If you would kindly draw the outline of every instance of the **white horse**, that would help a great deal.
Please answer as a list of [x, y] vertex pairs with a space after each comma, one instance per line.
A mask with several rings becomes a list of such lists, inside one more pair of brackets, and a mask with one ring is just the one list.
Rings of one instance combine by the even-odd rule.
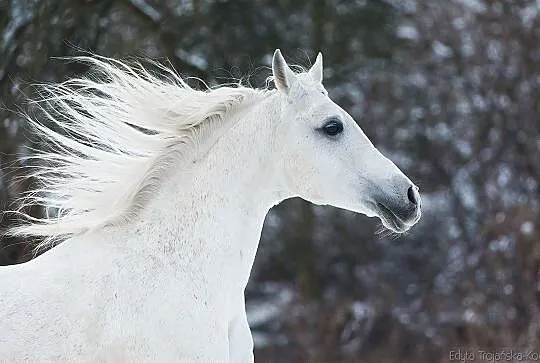
[[53, 150], [33, 157], [39, 162], [33, 173], [43, 185], [29, 194], [23, 203], [46, 205], [60, 211], [50, 218], [34, 219], [9, 231], [16, 235], [45, 238], [40, 248], [63, 242], [28, 263], [0, 268], [0, 361], [13, 362], [253, 362], [253, 344], [246, 316], [244, 294], [266, 213], [272, 206], [295, 195], [317, 204], [327, 204], [380, 218], [386, 227], [396, 232], [405, 232], [420, 219], [420, 199], [417, 187], [388, 159], [378, 152], [349, 114], [331, 101], [321, 82], [323, 73], [321, 53], [309, 72], [294, 74], [277, 49], [271, 66], [276, 90], [257, 90], [239, 86], [200, 91], [191, 88], [173, 72], [163, 68], [159, 79], [142, 68], [103, 58], [84, 58], [97, 69], [89, 78], [73, 80], [49, 87], [40, 105], [48, 122], [63, 130], [60, 134], [30, 119], [37, 133], [50, 141]]

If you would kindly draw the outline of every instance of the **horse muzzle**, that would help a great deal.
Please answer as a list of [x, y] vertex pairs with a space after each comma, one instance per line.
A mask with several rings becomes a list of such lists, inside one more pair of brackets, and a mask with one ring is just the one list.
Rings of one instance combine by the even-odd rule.
[[421, 199], [416, 186], [410, 185], [406, 190], [403, 195], [394, 195], [375, 198], [374, 205], [374, 209], [385, 227], [397, 233], [403, 233], [410, 229], [413, 225], [417, 223], [421, 216]]

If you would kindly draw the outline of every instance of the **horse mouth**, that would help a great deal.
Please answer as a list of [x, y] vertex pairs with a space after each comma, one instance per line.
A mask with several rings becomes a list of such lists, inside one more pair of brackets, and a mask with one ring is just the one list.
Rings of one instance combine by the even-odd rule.
[[381, 203], [376, 203], [378, 211], [378, 215], [382, 222], [385, 227], [397, 233], [402, 233], [407, 231], [411, 227], [405, 223], [394, 213], [387, 207]]

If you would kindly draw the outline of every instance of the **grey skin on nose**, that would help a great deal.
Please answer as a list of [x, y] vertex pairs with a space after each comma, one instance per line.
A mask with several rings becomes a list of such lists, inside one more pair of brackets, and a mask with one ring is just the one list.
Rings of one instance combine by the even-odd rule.
[[[420, 214], [421, 201], [417, 186], [408, 184], [396, 190], [392, 194], [378, 197], [376, 201], [376, 205], [379, 210], [381, 216], [387, 221], [390, 226], [393, 226], [396, 231], [399, 231], [408, 229], [407, 225], [411, 225], [417, 220]], [[398, 192], [401, 188], [402, 192]]]
[[411, 222], [417, 218], [420, 207], [420, 196], [418, 192], [418, 188], [414, 185], [410, 185], [407, 189], [406, 198], [402, 197], [404, 199], [398, 198], [394, 202], [390, 201], [387, 207], [400, 219], [404, 222]]

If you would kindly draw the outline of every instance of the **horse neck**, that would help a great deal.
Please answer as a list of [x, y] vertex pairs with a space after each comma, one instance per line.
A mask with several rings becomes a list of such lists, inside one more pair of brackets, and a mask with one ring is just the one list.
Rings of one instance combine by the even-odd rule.
[[155, 199], [150, 202], [139, 220], [138, 230], [145, 230], [149, 234], [146, 241], [156, 241], [157, 245], [151, 246], [155, 251], [166, 251], [172, 257], [183, 259], [195, 250], [208, 261], [212, 261], [216, 270], [225, 271], [232, 262], [237, 269], [235, 279], [240, 280], [245, 286], [253, 263], [265, 216], [270, 208], [288, 196], [277, 177], [276, 169], [278, 164], [273, 158], [271, 138], [276, 120], [270, 116], [276, 114], [278, 102], [276, 95], [272, 95], [247, 109], [232, 116], [240, 119], [211, 148], [207, 154], [200, 159], [177, 168], [170, 177], [164, 180]]

